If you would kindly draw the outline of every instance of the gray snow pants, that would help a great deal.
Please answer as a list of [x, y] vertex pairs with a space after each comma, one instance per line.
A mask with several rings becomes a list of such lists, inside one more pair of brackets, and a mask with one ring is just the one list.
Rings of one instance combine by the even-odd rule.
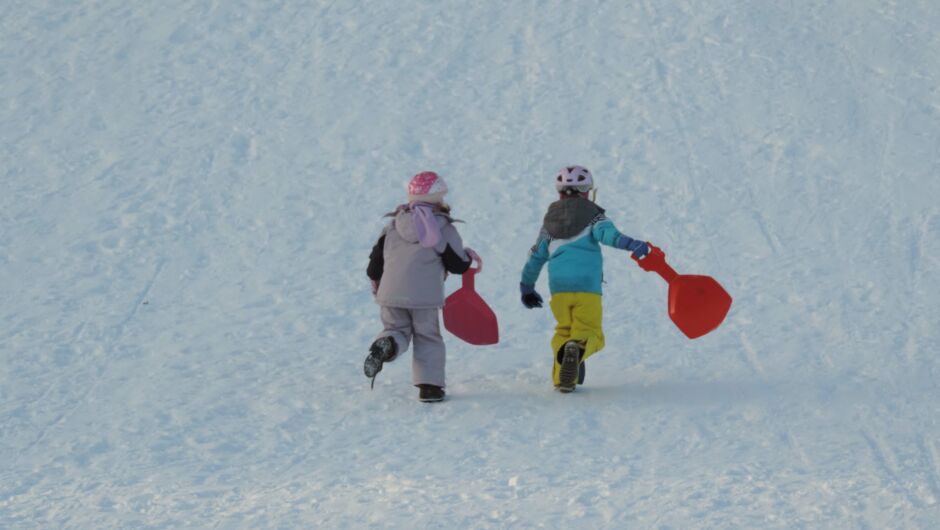
[[446, 351], [439, 325], [439, 309], [411, 309], [381, 306], [380, 314], [384, 329], [377, 338], [389, 336], [394, 338], [398, 346], [399, 356], [407, 350], [412, 339], [414, 343], [412, 368], [414, 385], [427, 384], [445, 387], [445, 363]]

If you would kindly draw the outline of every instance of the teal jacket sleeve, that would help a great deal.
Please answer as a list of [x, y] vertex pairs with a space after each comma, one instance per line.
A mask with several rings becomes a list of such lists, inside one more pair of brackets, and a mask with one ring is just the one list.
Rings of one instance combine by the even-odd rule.
[[527, 285], [535, 285], [537, 280], [544, 265], [549, 260], [549, 246], [550, 238], [544, 228], [540, 233], [536, 242], [530, 249], [527, 261], [523, 269], [522, 274], [521, 283]]
[[[605, 217], [592, 226], [592, 233], [594, 238], [600, 243], [627, 251], [633, 252], [645, 246], [644, 241], [634, 239], [621, 233], [610, 220]], [[643, 254], [648, 251], [648, 248]]]
[[600, 243], [611, 247], [624, 248], [620, 246], [621, 238], [625, 237], [608, 218], [603, 218], [592, 225], [592, 236]]

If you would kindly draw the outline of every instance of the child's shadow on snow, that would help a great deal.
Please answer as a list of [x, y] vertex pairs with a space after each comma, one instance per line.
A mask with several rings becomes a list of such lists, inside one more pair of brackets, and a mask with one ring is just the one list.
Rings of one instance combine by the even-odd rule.
[[482, 384], [459, 384], [447, 398], [456, 401], [498, 404], [562, 400], [590, 402], [593, 407], [604, 402], [645, 406], [658, 406], [697, 407], [727, 404], [762, 404], [773, 405], [798, 402], [830, 402], [836, 399], [852, 398], [863, 392], [859, 389], [850, 387], [840, 388], [831, 381], [824, 380], [795, 383], [791, 381], [741, 380], [698, 381], [692, 380], [627, 381], [623, 382], [588, 380], [585, 385], [579, 385], [574, 393], [565, 395], [553, 390], [550, 384], [545, 382], [541, 375], [533, 376], [527, 375], [513, 379], [511, 389], [501, 380], [488, 379]]
[[601, 383], [578, 386], [575, 392], [567, 395], [559, 393], [543, 382], [519, 385], [517, 380], [512, 389], [495, 387], [482, 390], [472, 390], [460, 384], [447, 396], [449, 400], [464, 402], [478, 402], [519, 403], [520, 401], [554, 399], [577, 401], [590, 400], [594, 406], [599, 402], [629, 402], [647, 405], [663, 404], [697, 406], [734, 402], [775, 401], [780, 397], [779, 385], [764, 383], [726, 382], [666, 381], [651, 383]]
[[592, 398], [599, 398], [647, 404], [666, 404], [691, 406], [710, 405], [731, 402], [775, 401], [779, 396], [777, 389], [778, 385], [766, 383], [731, 381], [660, 381], [652, 383], [627, 383], [587, 385], [578, 388], [578, 392]]
[[[669, 405], [690, 407], [753, 403], [775, 405], [786, 402], [828, 402], [836, 398], [836, 388], [833, 383], [826, 381], [795, 383], [791, 381], [761, 381], [669, 381], [622, 383], [602, 383], [580, 387], [576, 390], [591, 399], [610, 400], [647, 405]], [[859, 391], [848, 388], [839, 394], [854, 394]]]

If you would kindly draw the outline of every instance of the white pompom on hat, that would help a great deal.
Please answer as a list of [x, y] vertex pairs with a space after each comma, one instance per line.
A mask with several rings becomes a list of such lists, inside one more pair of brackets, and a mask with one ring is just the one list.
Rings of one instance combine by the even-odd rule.
[[434, 204], [443, 202], [444, 195], [447, 193], [448, 189], [445, 182], [437, 173], [429, 171], [417, 173], [411, 180], [408, 186], [408, 196], [409, 202], [425, 202]]

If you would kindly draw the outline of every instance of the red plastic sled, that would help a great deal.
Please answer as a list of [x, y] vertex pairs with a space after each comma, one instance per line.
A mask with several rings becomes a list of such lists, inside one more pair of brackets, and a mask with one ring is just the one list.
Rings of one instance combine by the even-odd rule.
[[669, 284], [668, 297], [668, 306], [669, 316], [678, 328], [691, 340], [704, 335], [715, 329], [722, 323], [732, 304], [732, 298], [715, 279], [709, 276], [691, 275], [680, 275], [666, 263], [664, 251], [650, 244], [650, 253], [643, 259], [633, 258], [643, 270], [657, 273]]
[[477, 345], [490, 345], [498, 343], [499, 339], [497, 316], [475, 290], [474, 276], [482, 270], [482, 262], [478, 259], [479, 267], [468, 269], [462, 276], [463, 286], [447, 297], [443, 310], [443, 319], [445, 328], [459, 338], [470, 344]]

